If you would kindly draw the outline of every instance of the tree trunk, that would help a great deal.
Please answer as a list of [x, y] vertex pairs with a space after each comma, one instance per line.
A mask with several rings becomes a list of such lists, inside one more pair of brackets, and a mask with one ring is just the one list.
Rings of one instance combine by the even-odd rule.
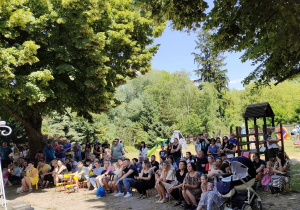
[[26, 115], [27, 116], [22, 116], [10, 107], [6, 105], [2, 104], [1, 105], [9, 114], [20, 122], [21, 122], [25, 129], [27, 135], [29, 139], [29, 147], [30, 155], [29, 159], [34, 160], [36, 153], [41, 149], [42, 135], [41, 129], [42, 125], [42, 118], [41, 114], [37, 111], [33, 109], [27, 110]]

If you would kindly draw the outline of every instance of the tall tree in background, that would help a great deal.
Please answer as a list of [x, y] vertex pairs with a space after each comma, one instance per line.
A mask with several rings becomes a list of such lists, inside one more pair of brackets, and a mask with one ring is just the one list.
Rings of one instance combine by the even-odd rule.
[[125, 83], [127, 78], [135, 78], [138, 72], [144, 74], [151, 69], [150, 61], [159, 46], [149, 46], [154, 42], [153, 38], [160, 36], [166, 23], [159, 24], [151, 18], [151, 13], [135, 7], [134, 0], [126, 0], [122, 1], [116, 0], [105, 1], [101, 0], [71, 0], [67, 1], [57, 0], [25, 0], [19, 1], [1, 0], [0, 6], [0, 113], [5, 111], [22, 123], [30, 140], [31, 155], [34, 155], [39, 148], [42, 140], [41, 131], [43, 116], [55, 111], [62, 114], [69, 107], [80, 116], [91, 119], [91, 112], [98, 113], [108, 110], [111, 103], [114, 99], [115, 88]]
[[199, 69], [195, 70], [196, 75], [201, 78], [195, 81], [200, 82], [200, 88], [204, 82], [214, 83], [216, 88], [220, 94], [222, 90], [227, 89], [228, 85], [227, 69], [221, 69], [226, 65], [224, 62], [225, 57], [221, 56], [220, 53], [215, 53], [212, 51], [213, 43], [210, 38], [210, 32], [206, 31], [201, 31], [198, 35], [198, 39], [196, 42], [197, 45], [195, 49], [201, 51], [198, 53], [192, 53], [195, 57], [195, 61], [197, 64]]
[[288, 79], [293, 78], [300, 75], [300, 8], [300, 0], [294, 0], [285, 1], [275, 0], [267, 0], [263, 1], [259, 0], [215, 0], [214, 7], [209, 14], [205, 25], [207, 29], [217, 28], [218, 30], [213, 34], [214, 46], [213, 50], [216, 52], [225, 51], [234, 51], [238, 52], [243, 51], [242, 61], [251, 61], [257, 65], [256, 69], [252, 72], [243, 80], [244, 84], [249, 84], [253, 79], [261, 83], [269, 83], [276, 80], [276, 84]]

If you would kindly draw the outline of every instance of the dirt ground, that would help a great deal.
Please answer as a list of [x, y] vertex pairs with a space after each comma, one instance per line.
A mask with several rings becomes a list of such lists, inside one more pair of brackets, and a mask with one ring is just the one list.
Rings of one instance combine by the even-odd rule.
[[[28, 203], [36, 209], [49, 209], [53, 210], [60, 209], [66, 210], [99, 209], [127, 209], [140, 210], [138, 209], [150, 210], [155, 209], [168, 210], [183, 209], [180, 207], [173, 207], [174, 200], [164, 204], [155, 204], [156, 198], [151, 194], [148, 199], [140, 200], [137, 199], [138, 193], [133, 191], [133, 197], [126, 199], [122, 197], [114, 197], [112, 193], [102, 198], [97, 198], [95, 191], [89, 191], [85, 189], [81, 189], [79, 193], [73, 192], [69, 194], [62, 192], [55, 192], [54, 188], [46, 189], [41, 189], [35, 190], [31, 193], [16, 194], [16, 187], [11, 187], [6, 189], [7, 200], [12, 201], [20, 201]], [[300, 209], [300, 193], [294, 193], [290, 192], [285, 195], [271, 195], [266, 192], [260, 192], [261, 197], [262, 199], [263, 209], [270, 210], [280, 209], [291, 210]]]

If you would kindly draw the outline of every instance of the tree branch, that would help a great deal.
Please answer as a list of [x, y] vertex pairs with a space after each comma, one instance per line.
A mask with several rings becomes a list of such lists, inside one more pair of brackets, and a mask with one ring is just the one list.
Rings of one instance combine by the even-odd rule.
[[2, 104], [0, 105], [12, 116], [16, 119], [23, 124], [23, 126], [27, 128], [28, 129], [33, 129], [33, 127], [28, 121], [18, 114], [13, 109], [6, 105]]

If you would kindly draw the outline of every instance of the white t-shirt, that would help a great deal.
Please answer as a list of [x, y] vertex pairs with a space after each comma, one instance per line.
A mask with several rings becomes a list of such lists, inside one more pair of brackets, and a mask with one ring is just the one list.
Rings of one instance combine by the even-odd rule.
[[201, 143], [199, 142], [198, 144], [196, 140], [195, 145], [197, 148], [197, 154], [200, 150], [201, 152]]
[[148, 155], [148, 148], [146, 147], [141, 150], [139, 150], [139, 157], [144, 157]]

